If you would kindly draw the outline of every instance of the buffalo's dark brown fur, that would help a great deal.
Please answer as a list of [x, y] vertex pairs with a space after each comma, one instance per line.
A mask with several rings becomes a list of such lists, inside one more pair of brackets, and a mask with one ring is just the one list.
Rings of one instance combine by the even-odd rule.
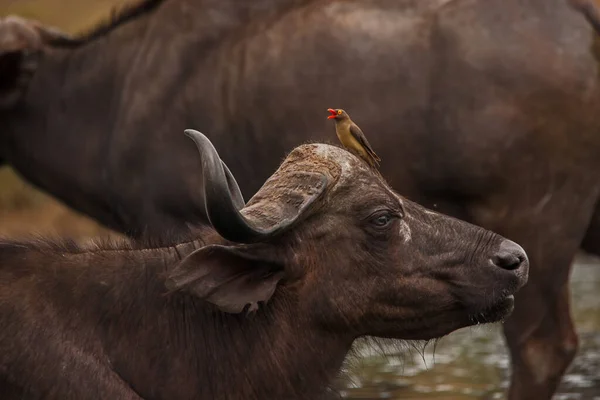
[[[166, 296], [164, 286], [158, 278], [187, 251], [166, 248], [133, 252], [120, 246], [93, 251], [54, 244], [37, 245], [0, 245], [1, 280], [13, 282], [12, 288], [4, 288], [0, 300], [0, 318], [3, 328], [0, 343], [0, 389], [3, 399], [21, 398], [68, 399], [280, 399], [317, 399], [335, 376], [351, 344], [342, 337], [321, 338], [308, 332], [301, 315], [291, 315], [290, 300], [282, 293], [260, 312], [250, 317], [219, 313], [191, 296], [181, 295]], [[35, 276], [36, 283], [23, 282], [23, 276]], [[42, 264], [47, 273], [35, 267]]]
[[[247, 219], [266, 226], [293, 212], [297, 193], [315, 190], [299, 177], [303, 172], [327, 177], [327, 187], [289, 230], [254, 244], [226, 243], [212, 228], [201, 228], [193, 240], [166, 247], [145, 247], [129, 242], [78, 245], [72, 242], [0, 242], [0, 391], [3, 399], [98, 399], [315, 400], [326, 394], [354, 340], [367, 335], [401, 339], [430, 339], [479, 322], [492, 322], [504, 318], [512, 309], [511, 295], [526, 282], [528, 265], [523, 249], [491, 232], [425, 209], [398, 196], [358, 158], [335, 146], [307, 145], [296, 149], [242, 211]], [[282, 276], [272, 296], [251, 313], [225, 312], [247, 288], [270, 286], [272, 276]], [[228, 303], [210, 296], [217, 291], [228, 296]], [[209, 283], [210, 294], [196, 297]], [[243, 276], [242, 286], [230, 283]], [[235, 274], [218, 281], [230, 269]]]
[[[383, 161], [381, 171], [396, 188], [413, 200], [495, 231], [521, 243], [532, 258], [531, 282], [518, 294], [516, 311], [504, 326], [515, 367], [509, 394], [510, 399], [550, 398], [578, 347], [569, 311], [568, 279], [571, 261], [583, 242], [587, 250], [600, 255], [598, 214], [600, 189], [600, 101], [597, 33], [588, 20], [565, 0], [392, 0], [321, 1], [269, 0], [165, 0], [150, 10], [75, 47], [48, 47], [20, 102], [0, 113], [0, 157], [33, 183], [111, 227], [137, 236], [147, 227], [155, 234], [204, 221], [199, 160], [181, 132], [190, 126], [208, 132], [247, 194], [255, 192], [286, 150], [307, 139], [333, 138], [334, 132], [325, 119], [328, 107], [342, 107], [351, 114]], [[26, 69], [9, 77], [28, 77], [31, 71]], [[14, 53], [7, 64], [20, 69]]]

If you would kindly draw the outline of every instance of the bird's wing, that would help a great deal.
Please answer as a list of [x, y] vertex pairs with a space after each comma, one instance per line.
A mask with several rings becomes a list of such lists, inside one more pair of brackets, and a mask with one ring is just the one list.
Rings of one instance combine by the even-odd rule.
[[350, 125], [350, 132], [355, 139], [361, 144], [372, 157], [378, 161], [382, 161], [381, 160], [374, 151], [365, 136], [361, 129], [355, 124]]

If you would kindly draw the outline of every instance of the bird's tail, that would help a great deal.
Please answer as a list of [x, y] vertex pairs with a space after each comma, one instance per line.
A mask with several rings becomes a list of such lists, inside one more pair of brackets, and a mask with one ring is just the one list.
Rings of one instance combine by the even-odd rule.
[[377, 166], [379, 166], [379, 162], [381, 161], [380, 157], [372, 150], [368, 148], [366, 148], [366, 149], [368, 153], [377, 164]]
[[373, 156], [369, 151], [369, 156], [367, 162], [370, 166], [371, 167], [377, 169], [380, 167], [380, 160], [377, 156], [373, 157]]

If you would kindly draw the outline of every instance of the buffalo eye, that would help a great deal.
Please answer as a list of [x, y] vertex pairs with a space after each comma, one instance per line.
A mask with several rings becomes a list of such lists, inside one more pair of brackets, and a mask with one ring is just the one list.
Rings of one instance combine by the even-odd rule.
[[380, 211], [382, 212], [377, 212], [372, 215], [369, 220], [371, 225], [378, 229], [383, 229], [388, 227], [397, 216], [388, 211]]
[[377, 226], [380, 227], [386, 226], [391, 220], [391, 216], [387, 215], [383, 215], [378, 217], [372, 222]]

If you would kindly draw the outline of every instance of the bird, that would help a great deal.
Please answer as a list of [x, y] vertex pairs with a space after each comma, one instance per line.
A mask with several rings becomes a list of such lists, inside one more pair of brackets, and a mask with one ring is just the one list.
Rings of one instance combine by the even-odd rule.
[[335, 109], [329, 108], [327, 111], [332, 114], [328, 116], [328, 119], [335, 119], [336, 134], [341, 143], [345, 148], [365, 161], [372, 167], [375, 168], [379, 167], [380, 158], [374, 151], [362, 131], [350, 118], [346, 111], [342, 109]]

